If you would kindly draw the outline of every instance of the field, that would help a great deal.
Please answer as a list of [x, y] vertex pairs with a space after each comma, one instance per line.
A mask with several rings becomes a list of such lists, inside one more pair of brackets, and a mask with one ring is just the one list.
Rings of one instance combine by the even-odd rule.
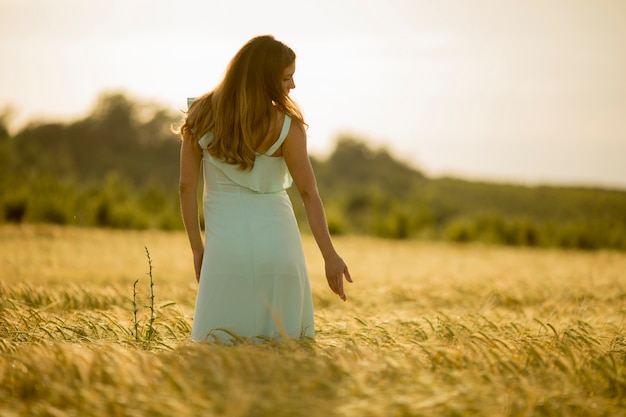
[[606, 251], [589, 252], [443, 244], [350, 237], [338, 237], [335, 242], [350, 267], [355, 283], [347, 287], [348, 302], [342, 302], [326, 288], [322, 262], [309, 235], [304, 238], [316, 309], [316, 341], [227, 346], [188, 342], [196, 289], [185, 235], [181, 232], [119, 231], [41, 226], [1, 226], [0, 231], [0, 416], [383, 416], [626, 416], [626, 253]]

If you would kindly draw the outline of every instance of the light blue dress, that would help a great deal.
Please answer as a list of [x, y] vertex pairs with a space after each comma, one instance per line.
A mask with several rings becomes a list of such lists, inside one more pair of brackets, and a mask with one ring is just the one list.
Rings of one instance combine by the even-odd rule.
[[314, 337], [314, 323], [311, 290], [299, 231], [291, 203], [286, 191], [293, 183], [283, 157], [272, 157], [285, 140], [292, 120], [286, 115], [279, 138], [265, 153], [257, 155], [252, 170], [241, 170], [238, 165], [228, 164], [210, 155], [206, 149], [212, 138], [211, 132], [198, 141], [203, 150], [203, 168], [204, 182], [203, 205], [205, 224], [205, 249], [191, 335], [192, 340], [231, 343], [238, 339], [256, 341], [266, 339]]

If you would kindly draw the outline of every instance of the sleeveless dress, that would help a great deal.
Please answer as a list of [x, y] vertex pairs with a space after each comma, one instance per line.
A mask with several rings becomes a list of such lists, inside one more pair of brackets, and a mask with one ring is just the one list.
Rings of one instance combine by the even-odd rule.
[[208, 153], [207, 147], [213, 136], [210, 132], [198, 141], [203, 151], [203, 170], [204, 180], [203, 207], [205, 223], [205, 248], [191, 334], [191, 340], [228, 343], [269, 339], [314, 337], [314, 323], [311, 290], [299, 231], [291, 202], [285, 190], [293, 184], [283, 156], [271, 157], [286, 139], [292, 119], [286, 114], [279, 139], [265, 153], [256, 155], [254, 167], [250, 170], [241, 170], [238, 165], [228, 164]]

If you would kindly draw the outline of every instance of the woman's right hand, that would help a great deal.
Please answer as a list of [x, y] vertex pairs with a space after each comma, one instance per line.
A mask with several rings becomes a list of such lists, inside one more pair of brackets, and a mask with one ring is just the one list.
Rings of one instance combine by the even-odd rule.
[[351, 277], [347, 266], [340, 256], [336, 255], [330, 258], [325, 260], [325, 269], [327, 281], [330, 288], [335, 293], [344, 301], [347, 299], [344, 291], [343, 282], [344, 276], [347, 282], [353, 283], [353, 281]]

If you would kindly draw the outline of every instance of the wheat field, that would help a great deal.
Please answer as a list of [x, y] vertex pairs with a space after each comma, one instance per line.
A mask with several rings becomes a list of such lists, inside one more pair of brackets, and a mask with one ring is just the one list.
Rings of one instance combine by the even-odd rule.
[[1, 226], [0, 231], [0, 416], [480, 416], [626, 416], [626, 253], [604, 251], [586, 252], [380, 240], [361, 237], [336, 237], [336, 245], [350, 267], [355, 283], [347, 287], [348, 302], [343, 303], [326, 288], [321, 259], [310, 236], [303, 236], [316, 308], [316, 340], [227, 346], [188, 342], [196, 288], [185, 234], [178, 232], [136, 232], [38, 226]]

